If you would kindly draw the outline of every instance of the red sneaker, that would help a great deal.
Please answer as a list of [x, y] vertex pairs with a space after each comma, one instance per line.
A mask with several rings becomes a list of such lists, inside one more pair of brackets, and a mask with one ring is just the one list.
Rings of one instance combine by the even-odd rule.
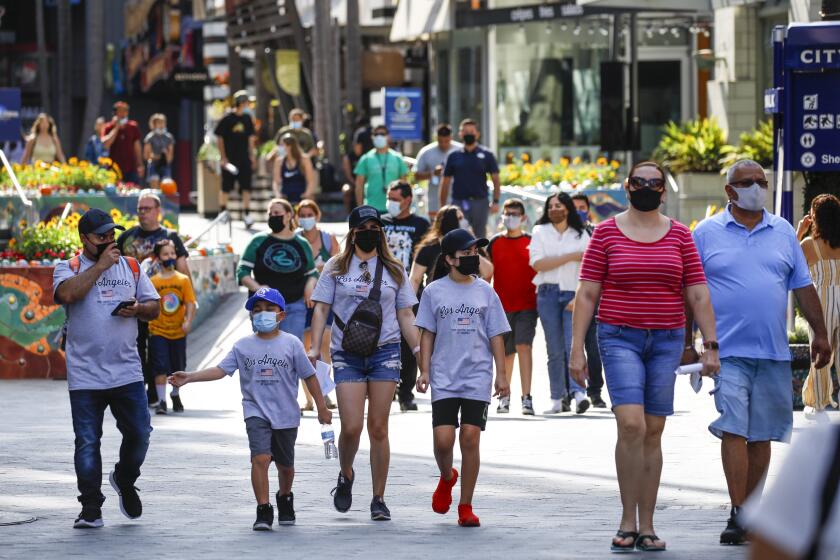
[[454, 468], [452, 468], [452, 478], [447, 481], [441, 476], [438, 484], [432, 499], [432, 507], [434, 512], [441, 514], [447, 513], [452, 502], [452, 489], [456, 483], [458, 478], [458, 471]]
[[459, 517], [458, 524], [463, 527], [480, 527], [480, 520], [473, 512], [471, 505], [458, 505], [458, 511]]

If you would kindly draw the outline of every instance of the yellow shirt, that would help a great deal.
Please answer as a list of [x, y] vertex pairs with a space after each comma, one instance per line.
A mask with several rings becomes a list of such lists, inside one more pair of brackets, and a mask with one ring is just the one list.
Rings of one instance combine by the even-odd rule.
[[164, 279], [159, 273], [152, 276], [151, 281], [160, 296], [160, 313], [157, 319], [153, 320], [148, 327], [151, 335], [161, 336], [171, 340], [181, 339], [185, 336], [182, 327], [186, 311], [186, 304], [190, 303], [195, 304], [196, 300], [190, 278], [182, 273], [175, 271], [173, 275]]

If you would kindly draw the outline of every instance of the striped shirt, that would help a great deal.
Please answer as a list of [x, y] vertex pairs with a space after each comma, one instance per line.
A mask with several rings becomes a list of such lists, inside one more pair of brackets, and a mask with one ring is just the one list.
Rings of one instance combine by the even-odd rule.
[[685, 319], [683, 289], [687, 286], [707, 283], [700, 259], [689, 229], [681, 223], [672, 220], [670, 230], [661, 240], [651, 243], [633, 241], [623, 234], [612, 217], [596, 227], [582, 261], [580, 280], [600, 283], [602, 287], [598, 320], [613, 325], [644, 329], [671, 329], [685, 327]]

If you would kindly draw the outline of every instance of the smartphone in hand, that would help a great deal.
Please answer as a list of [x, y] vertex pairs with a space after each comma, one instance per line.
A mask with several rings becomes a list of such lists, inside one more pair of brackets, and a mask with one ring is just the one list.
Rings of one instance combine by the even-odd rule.
[[128, 300], [124, 301], [121, 301], [114, 309], [111, 314], [113, 316], [117, 316], [120, 310], [131, 306], [135, 303], [135, 300]]

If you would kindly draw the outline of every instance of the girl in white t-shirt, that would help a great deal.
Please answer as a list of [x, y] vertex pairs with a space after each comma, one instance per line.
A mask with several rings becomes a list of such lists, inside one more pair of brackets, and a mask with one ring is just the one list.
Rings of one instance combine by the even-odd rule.
[[[466, 230], [456, 229], [444, 236], [435, 270], [434, 281], [423, 291], [415, 325], [421, 329], [420, 376], [417, 382], [418, 392], [425, 393], [431, 384], [434, 437], [434, 453], [441, 475], [432, 500], [433, 511], [443, 514], [448, 511], [452, 501], [452, 490], [459, 476], [452, 463], [456, 431], [460, 424], [460, 444], [462, 456], [462, 476], [460, 502], [458, 508], [459, 526], [476, 527], [481, 524], [472, 509], [472, 499], [480, 464], [479, 444], [481, 431], [485, 429], [490, 396], [509, 396], [510, 390], [505, 373], [505, 353], [503, 335], [511, 330], [497, 293], [487, 282], [475, 277], [479, 270], [478, 248], [488, 244], [487, 239], [476, 239]], [[495, 391], [492, 386], [494, 361], [496, 370]]]

